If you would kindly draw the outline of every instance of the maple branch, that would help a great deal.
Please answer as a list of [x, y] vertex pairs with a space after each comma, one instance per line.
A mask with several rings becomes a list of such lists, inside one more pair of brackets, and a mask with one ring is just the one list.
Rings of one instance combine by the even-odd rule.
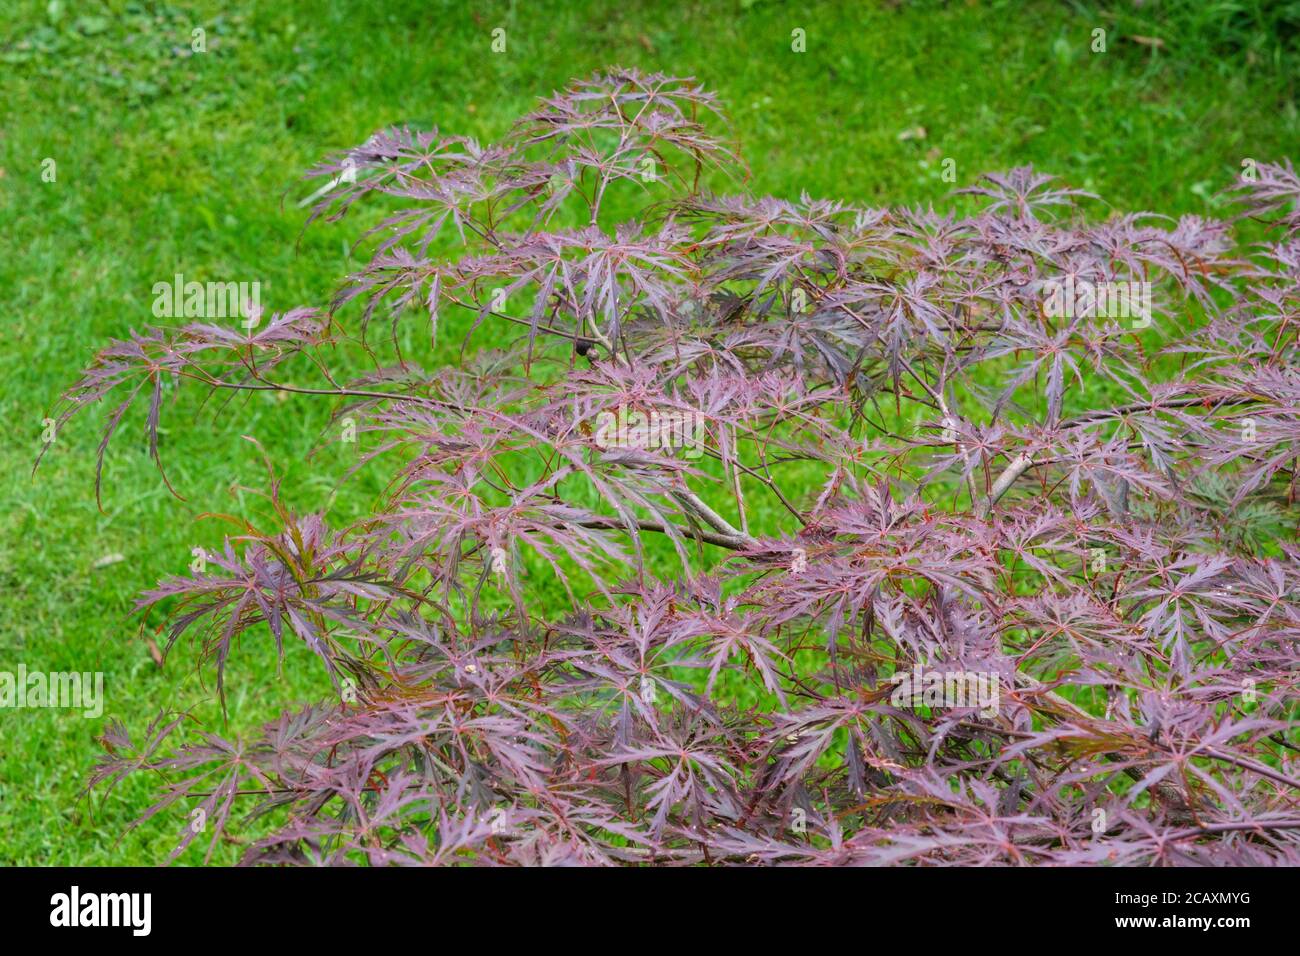
[[1016, 457], [999, 476], [995, 481], [989, 493], [979, 504], [977, 508], [977, 516], [983, 519], [987, 519], [991, 513], [993, 508], [1019, 477], [1036, 463], [1027, 455], [1021, 454]]

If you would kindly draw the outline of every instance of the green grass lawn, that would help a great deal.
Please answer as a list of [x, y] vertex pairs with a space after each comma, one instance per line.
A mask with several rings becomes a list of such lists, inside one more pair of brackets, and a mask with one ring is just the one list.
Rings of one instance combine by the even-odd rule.
[[[163, 458], [184, 502], [170, 497], [155, 474], [138, 419], [130, 419], [107, 457], [103, 514], [93, 502], [94, 458], [102, 416], [75, 419], [33, 479], [31, 469], [46, 411], [98, 346], [151, 323], [152, 285], [179, 272], [192, 279], [259, 281], [268, 309], [324, 304], [346, 271], [359, 224], [315, 227], [301, 237], [301, 172], [326, 153], [361, 142], [377, 127], [406, 122], [492, 139], [540, 95], [611, 63], [695, 76], [720, 93], [753, 173], [747, 188], [791, 198], [802, 192], [870, 204], [944, 203], [943, 160], [955, 160], [958, 187], [984, 172], [1029, 163], [1100, 194], [1117, 209], [1207, 213], [1247, 157], [1273, 161], [1295, 147], [1298, 126], [1288, 66], [1255, 41], [1220, 50], [1205, 38], [1225, 35], [1213, 21], [1168, 28], [1159, 44], [1129, 38], [1130, 21], [1055, 3], [788, 4], [775, 2], [587, 3], [312, 2], [159, 4], [111, 2], [11, 3], [0, 17], [0, 299], [10, 307], [0, 335], [0, 411], [8, 428], [0, 525], [0, 670], [104, 671], [105, 716], [90, 720], [68, 711], [0, 711], [0, 862], [31, 864], [145, 864], [165, 858], [179, 830], [176, 819], [157, 819], [121, 836], [147, 805], [148, 786], [136, 780], [104, 801], [80, 797], [107, 719], [139, 731], [162, 706], [185, 706], [197, 720], [222, 729], [209, 672], [197, 673], [185, 643], [160, 670], [130, 616], [133, 597], [165, 575], [185, 571], [193, 547], [216, 545], [223, 529], [199, 513], [253, 509], [231, 485], [262, 486], [262, 464], [243, 434], [259, 440], [284, 472], [286, 498], [298, 510], [326, 508], [346, 465], [338, 456], [305, 457], [327, 423], [326, 408], [260, 396], [226, 405], [183, 403], [164, 417]], [[231, 732], [329, 691], [322, 669], [304, 650], [292, 651], [278, 672], [270, 646], [244, 646], [233, 656], [227, 677]], [[363, 483], [332, 500], [334, 511], [349, 515], [377, 485]], [[1090, 50], [1097, 27], [1108, 29], [1106, 53]], [[206, 52], [190, 53], [195, 27], [205, 30]], [[506, 52], [490, 52], [495, 28], [506, 30]], [[790, 50], [794, 29], [806, 30], [806, 53]], [[241, 850], [232, 843], [214, 857], [231, 863]], [[201, 861], [199, 843], [181, 859]]]

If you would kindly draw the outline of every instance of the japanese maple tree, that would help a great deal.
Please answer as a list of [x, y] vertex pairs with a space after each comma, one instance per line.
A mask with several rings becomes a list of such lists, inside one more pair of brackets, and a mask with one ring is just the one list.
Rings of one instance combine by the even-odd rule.
[[[132, 772], [160, 781], [157, 805], [187, 845], [243, 827], [251, 863], [1300, 864], [1300, 785], [1296, 773], [1300, 619], [1296, 494], [1300, 382], [1294, 371], [1300, 316], [1300, 183], [1290, 165], [1251, 164], [1231, 219], [1100, 213], [1090, 197], [1028, 167], [985, 177], [953, 199], [954, 213], [753, 196], [713, 96], [690, 80], [613, 69], [544, 99], [492, 146], [436, 131], [388, 130], [311, 171], [323, 184], [310, 218], [334, 221], [378, 203], [389, 215], [365, 237], [368, 260], [327, 307], [147, 330], [108, 345], [59, 404], [56, 422], [112, 396], [101, 456], [132, 402], [145, 401], [153, 457], [167, 384], [221, 394], [274, 389], [358, 423], [365, 443], [354, 467], [381, 474], [386, 492], [370, 513], [344, 524], [293, 511], [271, 465], [269, 531], [250, 516], [203, 571], [167, 580], [141, 598], [142, 614], [166, 614], [167, 646], [193, 646], [218, 683], [233, 650], [300, 640], [316, 654], [339, 694], [292, 710], [251, 739], [229, 739], [170, 713], [148, 728], [112, 727], [92, 783], [106, 791]], [[993, 699], [898, 697], [901, 674], [987, 674]], [[1099, 307], [1051, 308], [1048, 299], [1065, 286], [1143, 288], [1151, 304], [1119, 318]], [[429, 349], [455, 333], [463, 361], [428, 371], [409, 347], [412, 323]], [[689, 441], [650, 441], [655, 414], [699, 422]], [[609, 421], [636, 422], [613, 443], [596, 436]]]

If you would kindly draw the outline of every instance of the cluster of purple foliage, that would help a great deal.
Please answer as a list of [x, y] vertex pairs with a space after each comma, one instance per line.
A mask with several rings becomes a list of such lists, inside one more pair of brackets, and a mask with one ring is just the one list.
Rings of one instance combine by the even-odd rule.
[[[340, 700], [287, 713], [252, 740], [226, 740], [169, 714], [137, 737], [114, 725], [95, 784], [148, 772], [189, 846], [189, 812], [203, 807], [214, 845], [228, 827], [261, 819], [248, 863], [1300, 864], [1300, 784], [1295, 777], [1300, 611], [1294, 504], [1300, 436], [1300, 378], [1292, 373], [1300, 324], [1300, 183], [1290, 166], [1259, 165], [1231, 222], [1137, 214], [1088, 221], [1074, 192], [1027, 168], [981, 178], [966, 215], [707, 193], [700, 179], [744, 168], [705, 124], [715, 99], [690, 81], [615, 69], [544, 100], [496, 146], [430, 132], [390, 129], [312, 173], [333, 180], [311, 217], [338, 220], [363, 196], [399, 201], [371, 258], [325, 313], [296, 309], [241, 331], [199, 323], [113, 342], [62, 400], [58, 421], [122, 388], [100, 450], [144, 389], [153, 455], [165, 379], [216, 391], [282, 390], [327, 398], [365, 424], [364, 468], [389, 467], [387, 494], [370, 515], [344, 529], [289, 511], [271, 478], [276, 531], [245, 529], [199, 574], [167, 580], [140, 602], [169, 609], [168, 647], [192, 632], [219, 675], [240, 636], [304, 641], [340, 687]], [[359, 341], [382, 306], [396, 347], [406, 324], [456, 313], [496, 341], [456, 367], [426, 373], [406, 354], [341, 384], [328, 362], [341, 341]], [[597, 418], [622, 409], [693, 414], [705, 422], [703, 452], [593, 441]], [[1150, 323], [1044, 309], [1044, 283], [1149, 283]], [[914, 670], [992, 674], [997, 706], [898, 698], [896, 678]], [[291, 385], [276, 372], [289, 359], [312, 363], [319, 385]], [[639, 217], [610, 223], [612, 203], [644, 192]], [[1246, 219], [1269, 239], [1244, 250], [1232, 229]], [[361, 333], [348, 339], [339, 319], [356, 300]]]

